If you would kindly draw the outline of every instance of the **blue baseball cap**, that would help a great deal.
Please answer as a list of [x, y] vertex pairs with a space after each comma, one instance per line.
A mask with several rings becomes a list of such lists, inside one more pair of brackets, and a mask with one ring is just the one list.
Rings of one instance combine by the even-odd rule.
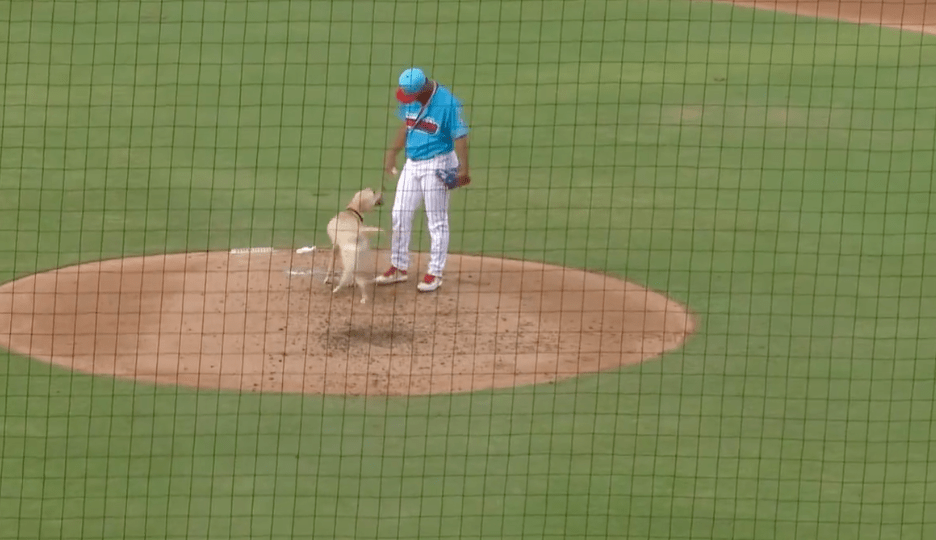
[[414, 67], [404, 70], [399, 77], [398, 82], [399, 87], [397, 93], [397, 99], [404, 103], [410, 103], [415, 100], [418, 94], [424, 87], [428, 80], [426, 74], [419, 68]]

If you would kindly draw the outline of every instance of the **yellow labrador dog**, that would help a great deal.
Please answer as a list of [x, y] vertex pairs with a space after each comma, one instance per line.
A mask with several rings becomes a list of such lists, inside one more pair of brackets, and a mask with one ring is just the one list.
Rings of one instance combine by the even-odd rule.
[[346, 209], [331, 219], [327, 226], [327, 232], [332, 244], [329, 264], [324, 283], [331, 283], [337, 253], [340, 253], [343, 267], [340, 279], [332, 293], [337, 293], [343, 288], [355, 283], [362, 293], [361, 303], [367, 303], [372, 294], [372, 290], [376, 273], [376, 261], [372, 260], [369, 234], [381, 232], [382, 228], [365, 226], [363, 215], [382, 203], [382, 194], [370, 188], [365, 188], [354, 195]]

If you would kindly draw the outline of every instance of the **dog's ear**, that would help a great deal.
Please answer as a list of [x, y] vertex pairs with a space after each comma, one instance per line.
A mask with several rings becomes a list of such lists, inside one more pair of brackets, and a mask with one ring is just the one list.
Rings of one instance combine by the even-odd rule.
[[361, 205], [363, 192], [361, 191], [356, 193], [348, 204], [346, 208], [361, 212]]

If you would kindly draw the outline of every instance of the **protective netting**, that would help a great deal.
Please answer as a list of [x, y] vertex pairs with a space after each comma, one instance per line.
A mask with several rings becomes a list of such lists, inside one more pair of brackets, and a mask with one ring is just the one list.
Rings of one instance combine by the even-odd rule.
[[[0, 539], [365, 538], [936, 539], [936, 306], [934, 179], [936, 164], [936, 9], [932, 2], [746, 2], [760, 10], [724, 3], [646, 0], [516, 1], [2, 1], [0, 11], [0, 342], [7, 349], [0, 358]], [[449, 262], [439, 291], [418, 292], [433, 244], [424, 212], [415, 213], [409, 281], [376, 288], [371, 308], [358, 305], [359, 291], [326, 288], [327, 224], [361, 188], [383, 189], [384, 203], [361, 218], [385, 230], [374, 237], [377, 274], [388, 267], [398, 180], [384, 175], [385, 153], [400, 125], [394, 93], [401, 71], [417, 65], [461, 100], [470, 134], [471, 185], [449, 192]]]

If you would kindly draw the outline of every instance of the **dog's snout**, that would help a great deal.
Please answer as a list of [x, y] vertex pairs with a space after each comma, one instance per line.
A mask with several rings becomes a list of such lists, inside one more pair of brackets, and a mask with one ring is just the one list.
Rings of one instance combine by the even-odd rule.
[[378, 206], [382, 205], [383, 201], [383, 195], [382, 193], [377, 193], [374, 205]]

